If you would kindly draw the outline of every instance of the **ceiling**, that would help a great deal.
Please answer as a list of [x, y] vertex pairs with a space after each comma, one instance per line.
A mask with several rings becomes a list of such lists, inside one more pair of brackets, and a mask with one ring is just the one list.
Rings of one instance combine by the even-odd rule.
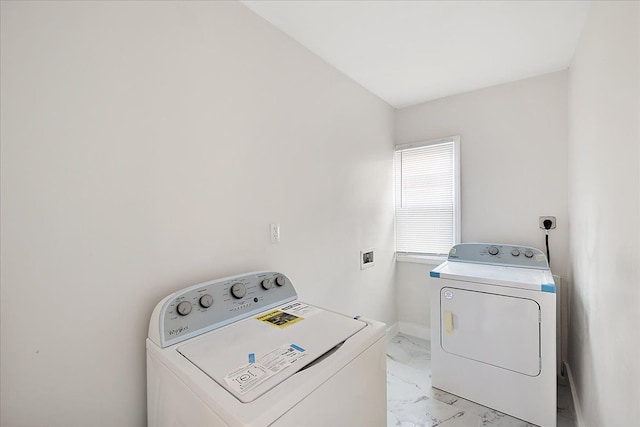
[[565, 69], [569, 66], [589, 9], [589, 1], [364, 1], [289, 1], [245, 0], [246, 6], [358, 83], [393, 106], [399, 108], [468, 91]]

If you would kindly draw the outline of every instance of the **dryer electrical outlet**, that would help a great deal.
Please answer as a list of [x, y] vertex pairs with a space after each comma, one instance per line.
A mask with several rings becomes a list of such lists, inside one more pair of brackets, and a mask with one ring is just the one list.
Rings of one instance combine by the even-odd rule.
[[556, 217], [554, 216], [540, 216], [539, 219], [539, 228], [542, 229], [546, 229], [545, 225], [545, 221], [551, 221], [551, 225], [548, 229], [555, 229], [556, 227]]

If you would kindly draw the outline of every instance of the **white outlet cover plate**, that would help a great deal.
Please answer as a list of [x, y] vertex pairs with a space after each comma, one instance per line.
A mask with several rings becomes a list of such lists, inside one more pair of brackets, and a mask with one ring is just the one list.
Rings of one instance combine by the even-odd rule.
[[270, 224], [270, 232], [271, 242], [274, 243], [279, 243], [280, 241], [280, 225], [275, 223], [271, 223], [273, 224]]
[[556, 217], [554, 216], [540, 216], [539, 219], [539, 226], [541, 229], [545, 229], [543, 222], [548, 219], [552, 221], [552, 227], [551, 225], [550, 229], [555, 229], [556, 227]]

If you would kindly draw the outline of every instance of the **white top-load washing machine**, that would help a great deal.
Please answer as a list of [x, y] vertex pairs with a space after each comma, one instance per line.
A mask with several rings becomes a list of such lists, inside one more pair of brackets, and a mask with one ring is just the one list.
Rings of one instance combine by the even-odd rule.
[[534, 248], [510, 245], [470, 243], [457, 245], [451, 249], [447, 261], [431, 271], [430, 276], [436, 279], [431, 287], [432, 386], [540, 426], [556, 426], [556, 287], [545, 254]]
[[171, 294], [158, 303], [151, 316], [147, 341], [147, 381], [148, 425], [153, 426], [380, 426], [386, 425], [386, 387], [385, 324], [362, 318], [353, 318], [298, 301], [296, 292], [290, 280], [283, 274], [275, 272], [253, 272], [194, 285]]

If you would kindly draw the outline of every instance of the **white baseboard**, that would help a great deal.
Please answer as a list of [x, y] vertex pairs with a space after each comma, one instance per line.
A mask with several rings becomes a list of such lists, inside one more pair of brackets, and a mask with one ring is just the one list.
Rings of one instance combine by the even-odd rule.
[[430, 328], [425, 326], [413, 323], [407, 322], [399, 322], [399, 331], [404, 334], [412, 336], [426, 340], [431, 340], [431, 333]]
[[574, 408], [576, 415], [576, 423], [577, 427], [585, 427], [581, 408], [573, 377], [571, 369], [568, 363], [564, 362], [566, 372], [568, 377], [573, 403]]
[[386, 329], [386, 337], [387, 343], [396, 336], [399, 332], [399, 326], [398, 322], [395, 323]]

